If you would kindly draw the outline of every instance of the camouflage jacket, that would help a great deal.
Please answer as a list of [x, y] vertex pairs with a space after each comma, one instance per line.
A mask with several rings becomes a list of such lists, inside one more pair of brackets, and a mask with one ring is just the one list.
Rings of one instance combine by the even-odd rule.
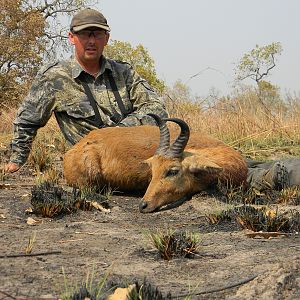
[[[54, 113], [61, 130], [67, 141], [74, 144], [90, 131], [97, 128], [94, 121], [95, 113], [80, 82], [85, 81], [94, 95], [103, 124], [103, 126], [131, 126], [147, 124], [154, 124], [152, 118], [144, 115], [151, 112], [164, 117], [168, 116], [161, 100], [147, 82], [138, 75], [129, 64], [108, 59], [102, 56], [100, 72], [96, 78], [84, 71], [74, 58], [49, 65], [41, 70], [37, 75], [27, 96], [18, 111], [14, 124], [14, 136], [11, 144], [12, 150], [11, 162], [21, 165], [25, 163], [30, 151], [32, 142], [39, 128], [45, 125], [53, 113]], [[107, 72], [111, 72], [124, 105], [128, 114], [115, 121], [114, 115], [122, 115], [109, 82]]]

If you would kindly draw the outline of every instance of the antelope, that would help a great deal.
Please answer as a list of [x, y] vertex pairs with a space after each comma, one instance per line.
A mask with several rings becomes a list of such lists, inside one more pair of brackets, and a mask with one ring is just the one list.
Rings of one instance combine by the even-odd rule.
[[[145, 213], [157, 211], [165, 206], [170, 206], [185, 201], [194, 194], [204, 190], [214, 185], [219, 181], [224, 183], [229, 181], [236, 186], [244, 183], [247, 175], [247, 166], [245, 161], [239, 153], [219, 140], [198, 132], [190, 132], [188, 124], [181, 119], [173, 118], [161, 119], [153, 114], [149, 114], [156, 122], [158, 126], [152, 126], [148, 125], [132, 127], [110, 127], [94, 130], [84, 137], [67, 152], [64, 157], [64, 175], [68, 184], [75, 187], [96, 186], [100, 188], [108, 187], [126, 192], [146, 191], [139, 205], [140, 212]], [[176, 123], [180, 128], [180, 132], [176, 139], [177, 131], [168, 129], [166, 121]], [[176, 140], [170, 145], [171, 138]]]

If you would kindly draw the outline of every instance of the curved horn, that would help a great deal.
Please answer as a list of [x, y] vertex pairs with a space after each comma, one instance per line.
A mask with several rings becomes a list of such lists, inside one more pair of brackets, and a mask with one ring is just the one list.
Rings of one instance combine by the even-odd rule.
[[147, 114], [152, 117], [156, 122], [159, 128], [160, 132], [160, 140], [159, 145], [157, 149], [155, 154], [160, 155], [165, 155], [169, 149], [170, 145], [170, 135], [169, 130], [167, 126], [165, 121], [163, 120], [157, 115], [151, 113]]
[[171, 121], [174, 122], [180, 126], [181, 130], [180, 134], [179, 135], [172, 145], [171, 145], [169, 150], [168, 153], [169, 156], [175, 158], [179, 158], [181, 157], [184, 150], [189, 139], [190, 134], [190, 130], [188, 124], [184, 121], [180, 119], [176, 118], [168, 118], [163, 120], [167, 121]]

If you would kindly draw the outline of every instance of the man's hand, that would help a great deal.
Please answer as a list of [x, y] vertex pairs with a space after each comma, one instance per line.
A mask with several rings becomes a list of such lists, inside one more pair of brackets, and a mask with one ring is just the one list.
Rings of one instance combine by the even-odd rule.
[[11, 162], [10, 162], [4, 166], [4, 172], [7, 173], [13, 173], [19, 170], [20, 166], [18, 164]]

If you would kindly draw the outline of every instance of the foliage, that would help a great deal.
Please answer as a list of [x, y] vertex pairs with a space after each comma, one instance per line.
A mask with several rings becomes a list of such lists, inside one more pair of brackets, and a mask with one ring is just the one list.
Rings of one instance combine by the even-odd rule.
[[174, 102], [179, 103], [181, 103], [189, 101], [189, 102], [193, 101], [193, 97], [191, 93], [191, 89], [184, 83], [180, 80], [177, 80], [174, 84], [172, 88], [170, 88], [167, 90], [167, 94], [168, 98]]
[[135, 70], [146, 80], [147, 80], [150, 85], [157, 90], [157, 92], [161, 93], [165, 90], [165, 85], [163, 81], [157, 78], [157, 77], [154, 65], [154, 61], [151, 57], [147, 50], [140, 44], [134, 47], [128, 42], [118, 41], [113, 39], [105, 49], [105, 56], [112, 59], [123, 61], [130, 63]]
[[73, 0], [17, 0], [13, 1], [7, 0], [0, 0], [0, 82], [1, 98], [0, 109], [7, 108], [18, 104], [22, 98], [26, 95], [32, 80], [36, 73], [43, 58], [47, 58], [54, 57], [64, 49], [67, 39], [66, 28], [61, 27], [61, 21], [63, 17], [81, 8], [88, 1], [80, 0], [75, 1]]
[[191, 128], [193, 127], [193, 123], [198, 123], [197, 117], [201, 112], [202, 107], [197, 98], [193, 96], [189, 87], [184, 83], [180, 80], [177, 80], [171, 88], [167, 88], [164, 94], [165, 101], [166, 105], [169, 115], [173, 117], [177, 117], [183, 119], [188, 122]]
[[45, 41], [43, 38], [45, 27], [45, 21], [41, 13], [35, 9], [23, 7], [22, 0], [11, 1], [7, 0], [2, 0], [0, 14], [0, 72], [1, 106], [17, 102], [20, 98], [24, 96], [24, 91], [26, 91], [31, 78], [33, 77], [42, 58], [43, 51], [45, 50]]
[[248, 53], [244, 54], [238, 65], [236, 72], [237, 78], [240, 81], [249, 78], [256, 81], [257, 84], [265, 77], [269, 75], [271, 70], [276, 66], [276, 56], [281, 54], [282, 50], [282, 45], [278, 42], [271, 43], [273, 44], [259, 47], [258, 45]]
[[274, 114], [273, 110], [275, 106], [280, 106], [281, 108], [284, 106], [279, 92], [279, 88], [264, 79], [269, 76], [271, 71], [276, 65], [276, 56], [280, 55], [282, 51], [282, 45], [278, 42], [264, 46], [260, 47], [258, 45], [248, 53], [245, 54], [240, 61], [236, 73], [237, 77], [235, 78], [239, 81], [249, 78], [255, 81], [258, 89], [257, 94], [257, 98], [259, 106], [261, 107], [263, 112], [271, 123], [276, 127], [281, 127], [282, 125], [278, 120], [276, 114]]

